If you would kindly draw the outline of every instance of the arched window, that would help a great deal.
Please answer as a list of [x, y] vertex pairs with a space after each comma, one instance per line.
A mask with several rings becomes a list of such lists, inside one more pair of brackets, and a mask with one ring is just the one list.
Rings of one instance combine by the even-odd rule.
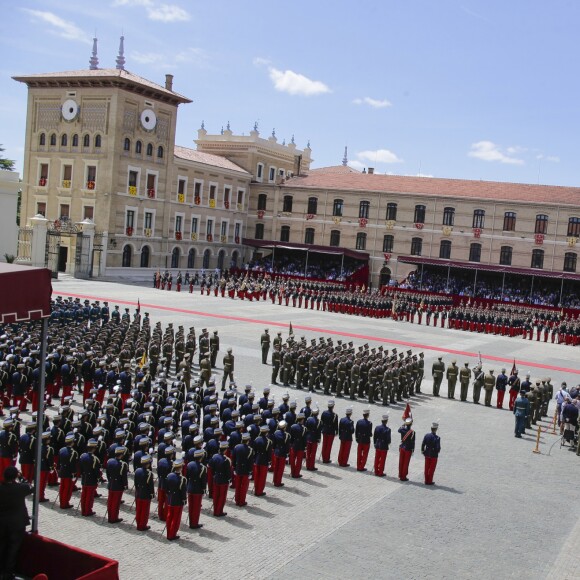
[[179, 268], [180, 256], [180, 251], [179, 247], [175, 247], [172, 252], [171, 259], [171, 268]]
[[125, 151], [130, 151], [131, 147], [131, 142], [129, 138], [125, 138], [124, 140], [123, 149]]
[[370, 206], [370, 202], [368, 201], [361, 201], [359, 205], [359, 218], [364, 218], [368, 219], [369, 215]]
[[102, 140], [101, 135], [96, 135], [95, 138], [94, 144], [95, 148], [101, 148], [102, 142]]
[[158, 146], [157, 151], [157, 156], [160, 160], [161, 159], [164, 157], [164, 150], [163, 146]]
[[455, 208], [451, 207], [444, 207], [443, 221], [443, 225], [448, 226], [453, 226], [454, 224]]
[[544, 259], [544, 250], [540, 249], [533, 249], [532, 252], [531, 268], [543, 269]]
[[417, 237], [413, 237], [411, 243], [411, 255], [420, 256], [422, 252], [422, 238]]
[[285, 195], [283, 199], [283, 206], [282, 211], [288, 213], [292, 213], [293, 200], [293, 196], [289, 195]]
[[388, 253], [394, 252], [393, 251], [394, 241], [394, 236], [392, 235], [384, 235], [383, 242], [383, 252]]
[[139, 140], [137, 140], [135, 146], [135, 153], [137, 154], [141, 154], [142, 152], [142, 142]]
[[280, 241], [285, 242], [289, 242], [290, 240], [290, 226], [286, 225], [282, 226], [281, 225], [280, 236]]
[[141, 252], [140, 267], [144, 268], [148, 268], [149, 267], [150, 257], [150, 250], [149, 246], [143, 246], [141, 250]]
[[308, 200], [307, 210], [307, 214], [316, 215], [317, 213], [317, 205], [318, 201], [317, 197], [309, 197]]
[[146, 155], [150, 157], [153, 156], [153, 146], [150, 142], [148, 145], [147, 143], [146, 154]]
[[61, 135], [61, 147], [66, 147], [68, 144], [68, 137], [66, 133]]
[[88, 148], [90, 145], [90, 136], [87, 134], [85, 134], [83, 138], [83, 147]]
[[386, 218], [385, 219], [389, 221], [396, 221], [397, 217], [397, 203], [391, 202], [387, 204], [386, 214]]
[[203, 258], [202, 267], [205, 269], [209, 269], [210, 263], [211, 252], [208, 248], [204, 251]]
[[564, 261], [563, 270], [566, 272], [576, 272], [577, 264], [577, 254], [573, 252], [566, 252], [564, 257]]
[[196, 254], [195, 249], [191, 248], [188, 253], [187, 268], [191, 269], [195, 268], [195, 260]]
[[224, 250], [220, 250], [218, 254], [217, 264], [217, 268], [220, 270], [222, 270], [224, 265], [225, 253], [225, 251]]
[[366, 233], [357, 233], [356, 240], [356, 249], [359, 250], [365, 250], [366, 248], [366, 243], [367, 237]]
[[503, 227], [503, 231], [513, 231], [515, 230], [516, 222], [516, 213], [514, 212], [505, 212], [504, 215]]
[[416, 205], [415, 207], [414, 218], [414, 223], [424, 224], [425, 222], [426, 206], [424, 205]]
[[452, 244], [450, 240], [441, 240], [440, 245], [439, 258], [444, 259], [450, 259], [451, 255], [451, 248]]
[[330, 235], [330, 246], [336, 247], [340, 246], [340, 239], [341, 235], [340, 234], [340, 230], [331, 230]]
[[237, 250], [232, 253], [232, 257], [230, 262], [230, 266], [231, 268], [235, 268], [237, 267], [238, 259], [239, 255]]
[[477, 243], [470, 243], [469, 261], [474, 262], [480, 262], [481, 260], [481, 248], [482, 248], [481, 244]]
[[57, 138], [56, 134], [52, 133], [50, 137], [50, 146], [56, 146], [57, 142]]
[[570, 217], [568, 222], [567, 237], [580, 237], [580, 217]]
[[511, 265], [512, 259], [512, 254], [513, 252], [512, 247], [508, 246], [502, 246], [500, 250], [500, 265]]
[[535, 229], [534, 234], [546, 234], [548, 226], [548, 216], [544, 214], [537, 214], [535, 222]]
[[132, 248], [130, 244], [126, 244], [123, 248], [122, 259], [122, 267], [131, 267], [132, 255]]
[[46, 144], [46, 135], [45, 133], [41, 133], [39, 137], [39, 146], [45, 146]]
[[483, 229], [484, 228], [485, 216], [485, 210], [481, 209], [475, 209], [473, 215], [473, 223], [472, 227], [475, 228]]
[[260, 210], [264, 211], [266, 210], [267, 202], [267, 194], [263, 193], [258, 195], [258, 202], [257, 209]]
[[72, 138], [72, 147], [78, 147], [79, 143], [79, 138], [78, 134], [74, 134]]
[[315, 229], [313, 228], [306, 228], [305, 231], [305, 239], [304, 243], [307, 244], [314, 244]]

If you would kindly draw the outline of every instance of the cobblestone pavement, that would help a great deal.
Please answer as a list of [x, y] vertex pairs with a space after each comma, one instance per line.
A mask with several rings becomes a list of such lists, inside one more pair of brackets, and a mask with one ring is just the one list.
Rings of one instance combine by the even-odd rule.
[[[201, 530], [188, 530], [183, 517], [180, 541], [169, 544], [162, 534], [163, 524], [153, 516], [149, 533], [136, 532], [133, 524], [132, 494], [126, 493], [121, 524], [113, 525], [103, 522], [106, 506], [105, 496], [96, 500], [97, 517], [85, 520], [75, 510], [61, 511], [50, 503], [41, 505], [40, 530], [45, 535], [119, 560], [121, 578], [152, 578], [166, 573], [174, 577], [223, 578], [225, 569], [241, 578], [318, 577], [443, 578], [578, 578], [579, 572], [575, 550], [580, 539], [580, 507], [571, 494], [578, 472], [578, 459], [549, 431], [541, 434], [540, 454], [532, 454], [536, 436], [530, 432], [520, 440], [513, 437], [513, 415], [508, 411], [447, 399], [444, 380], [441, 399], [431, 397], [430, 366], [438, 351], [425, 349], [426, 373], [422, 394], [411, 401], [418, 438], [428, 431], [432, 420], [439, 420], [443, 447], [432, 488], [422, 485], [423, 458], [418, 450], [412, 458], [409, 483], [397, 480], [398, 446], [392, 445], [387, 461], [387, 478], [380, 478], [348, 468], [319, 464], [319, 472], [305, 472], [302, 480], [285, 479], [286, 487], [273, 489], [270, 474], [265, 498], [248, 497], [248, 506], [240, 509], [228, 501], [226, 518], [216, 519], [210, 515], [210, 500], [204, 499]], [[368, 337], [352, 339], [355, 344], [394, 340], [465, 352], [481, 352], [482, 357], [516, 358], [521, 372], [531, 371], [532, 378], [548, 374], [531, 363], [571, 369], [577, 373], [550, 370], [554, 384], [579, 382], [578, 349], [542, 343], [289, 308], [203, 296], [162, 292], [147, 288], [67, 279], [54, 282], [54, 293], [88, 295], [116, 301], [139, 302], [154, 320], [218, 330], [222, 342], [218, 362], [229, 345], [235, 350], [237, 385], [252, 383], [257, 391], [269, 384], [270, 367], [260, 364], [259, 338], [264, 327], [287, 329], [290, 320], [297, 335], [308, 339], [337, 332]], [[403, 405], [388, 408], [396, 442]], [[374, 405], [370, 418], [376, 425], [386, 408]], [[305, 392], [289, 388], [289, 393], [302, 405]], [[456, 357], [459, 364], [476, 359], [444, 354], [445, 363]], [[353, 402], [355, 420], [359, 418], [365, 401]], [[349, 401], [337, 399], [336, 411], [342, 416]], [[511, 368], [511, 364], [494, 362], [484, 367]], [[271, 387], [278, 401], [286, 388]], [[318, 394], [313, 398], [324, 409], [326, 398]], [[302, 325], [326, 331], [301, 331]], [[49, 488], [48, 497], [56, 499], [57, 490]], [[355, 463], [356, 446], [352, 448], [350, 462]], [[371, 468], [374, 454], [371, 450], [367, 467]], [[180, 311], [156, 310], [153, 305]], [[339, 449], [334, 443], [333, 461]]]

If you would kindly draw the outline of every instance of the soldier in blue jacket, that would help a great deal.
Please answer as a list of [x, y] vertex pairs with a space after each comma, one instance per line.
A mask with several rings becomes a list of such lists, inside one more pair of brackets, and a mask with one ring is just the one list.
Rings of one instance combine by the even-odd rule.
[[274, 453], [272, 458], [274, 471], [273, 474], [273, 482], [275, 487], [283, 487], [282, 479], [287, 457], [289, 452], [291, 439], [290, 434], [286, 432], [287, 425], [285, 421], [280, 421], [277, 429], [274, 435]]
[[115, 457], [108, 460], [106, 465], [106, 469], [109, 491], [107, 505], [108, 523], [118, 523], [122, 521], [122, 518], [119, 518], [119, 511], [123, 493], [128, 486], [128, 466], [126, 462], [121, 459], [128, 450], [124, 447], [117, 447], [115, 450]]
[[355, 429], [355, 436], [357, 443], [357, 471], [366, 471], [366, 463], [370, 447], [370, 443], [373, 433], [372, 421], [371, 423], [368, 418], [370, 413], [370, 409], [366, 408], [363, 411], [363, 418], [357, 421]]
[[173, 462], [172, 471], [166, 478], [167, 508], [167, 539], [171, 541], [179, 539], [178, 533], [181, 522], [183, 507], [187, 499], [187, 479], [182, 475], [183, 467], [183, 459], [177, 459]]
[[298, 413], [295, 423], [290, 427], [291, 445], [289, 459], [290, 463], [291, 475], [294, 478], [302, 478], [301, 470], [306, 448], [306, 436], [305, 417], [303, 413]]
[[154, 480], [152, 469], [152, 455], [145, 454], [140, 457], [140, 465], [135, 471], [134, 479], [136, 511], [135, 518], [137, 530], [142, 531], [147, 531], [150, 527], [148, 523], [150, 512], [150, 507], [151, 501], [155, 495]]
[[334, 400], [328, 400], [328, 409], [324, 411], [321, 415], [322, 429], [321, 427], [322, 437], [322, 459], [323, 463], [332, 463], [330, 458], [334, 439], [338, 432], [338, 416], [334, 411], [334, 407], [335, 403]]
[[251, 438], [248, 432], [242, 434], [241, 443], [235, 446], [232, 457], [235, 469], [236, 478], [235, 495], [235, 502], [237, 506], [242, 507], [247, 506], [246, 497], [249, 484], [249, 479], [254, 462], [254, 451], [249, 445]]
[[255, 440], [253, 446], [255, 454], [255, 459], [253, 475], [254, 483], [254, 494], [259, 497], [266, 495], [264, 491], [268, 471], [268, 467], [270, 460], [272, 443], [268, 436], [269, 432], [269, 427], [263, 424], [260, 428], [260, 434]]
[[175, 448], [172, 446], [167, 446], [164, 450], [164, 457], [159, 458], [157, 467], [158, 481], [158, 494], [157, 498], [158, 504], [158, 516], [161, 521], [166, 521], [166, 498], [165, 481], [172, 469], [173, 461], [175, 452]]
[[389, 414], [384, 414], [380, 425], [375, 428], [373, 440], [374, 440], [375, 451], [374, 470], [375, 475], [381, 477], [385, 476], [385, 467], [388, 451], [391, 441], [391, 430], [387, 425], [389, 417]]
[[320, 440], [320, 435], [322, 427], [322, 423], [318, 416], [318, 408], [312, 409], [312, 410], [312, 411], [305, 424], [307, 430], [306, 439], [307, 446], [306, 447], [306, 469], [309, 471], [315, 471], [319, 470], [315, 466], [316, 455], [318, 444]]
[[514, 404], [513, 412], [515, 416], [515, 437], [520, 438], [525, 431], [526, 421], [530, 411], [530, 403], [526, 395], [526, 389], [522, 388], [519, 395]]
[[231, 460], [224, 454], [228, 448], [228, 441], [221, 441], [219, 445], [219, 452], [213, 455], [208, 464], [212, 471], [214, 480], [213, 487], [213, 512], [215, 517], [223, 517], [228, 514], [223, 511], [226, 502], [228, 487], [232, 477]]
[[345, 416], [340, 420], [338, 432], [340, 443], [338, 458], [338, 464], [342, 467], [349, 467], [350, 465], [348, 462], [351, 446], [352, 446], [353, 436], [355, 429], [354, 423], [351, 418], [353, 410], [350, 407], [345, 410]]
[[193, 454], [193, 460], [187, 464], [187, 490], [189, 517], [189, 529], [197, 529], [203, 527], [199, 522], [203, 496], [206, 490], [207, 484], [207, 469], [202, 462], [205, 456], [205, 452], [201, 449], [196, 449]]
[[402, 481], [408, 481], [408, 471], [410, 460], [415, 448], [415, 433], [412, 428], [413, 420], [409, 417], [405, 419], [405, 424], [397, 430], [401, 436], [401, 443], [399, 447], [399, 479]]
[[20, 437], [18, 446], [19, 454], [19, 459], [21, 471], [24, 478], [28, 483], [32, 484], [34, 477], [34, 464], [35, 458], [36, 438], [35, 434], [36, 430], [36, 423], [28, 423], [25, 428], [25, 433]]
[[421, 450], [425, 458], [425, 466], [424, 470], [425, 480], [425, 485], [434, 485], [433, 478], [437, 463], [439, 454], [441, 449], [440, 438], [436, 433], [440, 425], [436, 422], [432, 422], [431, 433], [426, 434], [422, 443]]
[[81, 482], [82, 486], [81, 495], [81, 510], [82, 516], [88, 517], [94, 515], [93, 506], [95, 496], [100, 476], [101, 462], [95, 454], [97, 446], [97, 440], [92, 439], [87, 442], [87, 451], [81, 455], [80, 460]]
[[58, 452], [58, 474], [60, 478], [60, 486], [59, 490], [60, 506], [61, 509], [71, 509], [73, 506], [70, 502], [73, 490], [73, 480], [76, 476], [78, 467], [79, 454], [75, 449], [75, 433], [68, 433], [65, 438], [65, 446]]

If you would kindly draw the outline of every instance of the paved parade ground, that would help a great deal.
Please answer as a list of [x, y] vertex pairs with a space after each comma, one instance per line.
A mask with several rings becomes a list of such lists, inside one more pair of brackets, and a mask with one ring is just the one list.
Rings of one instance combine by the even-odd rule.
[[[62, 511], [51, 502], [41, 505], [40, 532], [44, 535], [119, 560], [121, 579], [163, 577], [180, 578], [337, 578], [579, 578], [580, 570], [575, 553], [580, 539], [580, 505], [574, 500], [580, 460], [549, 429], [541, 435], [540, 454], [534, 454], [535, 432], [515, 439], [512, 412], [447, 398], [444, 379], [440, 398], [431, 397], [431, 364], [441, 354], [446, 365], [455, 357], [460, 368], [467, 360], [473, 368], [480, 352], [486, 369], [511, 369], [514, 357], [522, 378], [529, 371], [533, 379], [550, 375], [556, 391], [563, 379], [570, 385], [580, 383], [580, 350], [574, 347], [437, 328], [323, 312], [211, 296], [155, 290], [148, 287], [66, 278], [53, 282], [53, 293], [107, 301], [134, 310], [139, 299], [142, 312], [149, 312], [153, 323], [172, 324], [218, 331], [221, 340], [216, 377], [221, 378], [221, 359], [230, 345], [233, 349], [238, 389], [251, 382], [259, 397], [263, 387], [270, 384], [271, 367], [261, 364], [260, 335], [267, 326], [273, 336], [281, 329], [286, 340], [290, 321], [297, 337], [316, 338], [322, 336], [385, 347], [425, 352], [425, 378], [421, 394], [410, 400], [419, 443], [411, 463], [408, 483], [397, 479], [398, 445], [403, 405], [371, 406], [371, 420], [375, 426], [387, 408], [394, 439], [387, 459], [386, 478], [337, 466], [338, 440], [334, 445], [331, 465], [318, 464], [318, 472], [305, 471], [302, 480], [289, 479], [286, 469], [284, 488], [272, 488], [270, 473], [265, 498], [248, 494], [248, 506], [240, 508], [228, 500], [226, 518], [211, 517], [211, 500], [204, 498], [200, 530], [187, 529], [184, 512], [179, 542], [168, 542], [162, 534], [163, 524], [152, 515], [148, 533], [136, 532], [131, 505], [133, 498], [127, 493], [121, 510], [122, 524], [105, 523], [106, 495], [95, 501], [96, 517], [83, 519], [76, 510]], [[442, 447], [433, 487], [423, 485], [423, 460], [419, 444], [433, 421], [439, 421]], [[355, 423], [367, 402], [336, 399], [336, 411], [340, 418], [352, 402]], [[290, 397], [303, 407], [305, 392], [290, 387]], [[272, 392], [278, 404], [287, 388], [273, 385]], [[316, 392], [312, 400], [325, 410], [327, 398]], [[48, 498], [55, 499], [57, 488], [48, 488]], [[351, 450], [350, 463], [355, 464], [356, 443]], [[372, 467], [374, 452], [371, 448], [367, 467]], [[548, 415], [552, 418], [556, 404], [552, 401]], [[76, 507], [79, 493], [72, 497]]]

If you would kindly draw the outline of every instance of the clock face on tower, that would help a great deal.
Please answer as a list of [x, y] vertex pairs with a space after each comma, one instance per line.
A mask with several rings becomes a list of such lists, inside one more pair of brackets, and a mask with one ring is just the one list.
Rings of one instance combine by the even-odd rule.
[[140, 122], [143, 128], [148, 131], [151, 131], [155, 128], [157, 120], [156, 116], [153, 110], [149, 109], [144, 109], [140, 116]]
[[72, 99], [67, 99], [62, 105], [61, 110], [62, 116], [65, 121], [73, 121], [77, 116], [79, 112], [79, 107], [76, 101]]

